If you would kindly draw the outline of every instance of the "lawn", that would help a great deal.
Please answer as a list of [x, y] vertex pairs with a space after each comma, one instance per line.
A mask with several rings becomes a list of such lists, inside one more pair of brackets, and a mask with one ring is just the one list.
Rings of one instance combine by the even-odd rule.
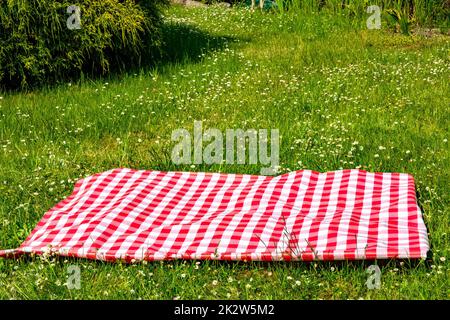
[[[247, 9], [195, 8], [172, 7], [165, 12], [166, 57], [152, 66], [124, 75], [117, 74], [107, 79], [84, 80], [41, 89], [26, 93], [0, 92], [0, 248], [16, 248], [28, 235], [45, 212], [70, 193], [76, 179], [118, 167], [142, 169], [260, 174], [260, 165], [173, 165], [170, 155], [175, 143], [171, 139], [172, 131], [183, 127], [192, 132], [194, 120], [203, 120], [203, 128], [234, 129], [280, 129], [280, 173], [304, 169], [327, 171], [358, 167], [369, 171], [406, 172], [415, 177], [418, 198], [428, 230], [432, 252], [429, 259], [421, 261], [246, 263], [180, 261], [130, 264], [101, 262], [50, 257], [26, 257], [16, 260], [0, 259], [0, 299], [388, 299], [450, 299], [449, 180], [450, 36], [436, 34], [431, 37], [399, 35], [386, 26], [379, 30], [366, 30], [365, 22], [327, 14], [300, 15], [251, 12]], [[382, 270], [381, 288], [372, 290], [364, 284], [368, 278], [367, 267], [375, 262]], [[65, 285], [70, 264], [81, 267], [81, 288], [70, 290]]]

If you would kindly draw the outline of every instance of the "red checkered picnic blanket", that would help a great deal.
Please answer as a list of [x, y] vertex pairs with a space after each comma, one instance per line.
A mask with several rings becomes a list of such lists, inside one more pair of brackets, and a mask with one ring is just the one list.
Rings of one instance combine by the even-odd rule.
[[[118, 259], [133, 260], [196, 259], [245, 260], [334, 260], [351, 259], [416, 258], [425, 257], [429, 248], [426, 228], [416, 200], [413, 176], [396, 173], [370, 173], [359, 170], [349, 170], [321, 173], [306, 170], [293, 172], [274, 177], [230, 174], [146, 171], [115, 169], [82, 179], [76, 183], [73, 194], [48, 211], [23, 244], [13, 254], [55, 252], [60, 255], [112, 261]], [[2, 251], [4, 256], [11, 251]]]

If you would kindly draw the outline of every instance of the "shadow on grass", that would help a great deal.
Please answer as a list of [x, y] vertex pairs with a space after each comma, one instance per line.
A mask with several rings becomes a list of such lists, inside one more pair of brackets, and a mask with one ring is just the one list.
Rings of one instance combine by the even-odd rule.
[[[146, 262], [146, 266], [160, 267], [166, 264], [169, 264], [175, 267], [188, 263], [193, 265], [199, 262], [204, 266], [212, 266], [217, 268], [247, 270], [254, 269], [261, 270], [259, 269], [269, 270], [275, 268], [287, 268], [289, 269], [302, 268], [309, 271], [324, 271], [331, 270], [331, 268], [340, 269], [364, 270], [373, 265], [377, 265], [381, 268], [392, 268], [396, 267], [406, 271], [413, 271], [422, 266], [426, 269], [432, 269], [433, 261], [429, 258], [425, 260], [419, 259], [390, 259], [368, 260], [349, 260], [327, 261], [318, 260], [310, 261], [235, 261], [213, 260], [186, 260], [180, 259]], [[66, 264], [65, 260], [71, 263], [91, 263], [99, 266], [103, 265], [110, 266], [118, 265], [129, 266], [142, 264], [142, 262], [131, 263], [124, 260], [110, 261], [92, 260], [84, 258], [59, 256], [58, 254], [51, 257], [53, 261], [62, 265]], [[42, 261], [38, 255], [22, 254], [12, 259], [4, 258], [6, 261], [35, 262]]]
[[122, 65], [118, 63], [114, 63], [114, 57], [110, 59], [111, 64], [110, 71], [106, 74], [102, 74], [97, 70], [83, 71], [76, 75], [71, 75], [66, 78], [54, 80], [47, 84], [34, 84], [28, 88], [22, 89], [13, 84], [0, 87], [0, 92], [11, 93], [15, 93], [28, 92], [42, 89], [51, 90], [56, 87], [64, 85], [69, 82], [80, 83], [78, 84], [100, 81], [119, 81], [130, 75], [149, 72], [156, 68], [161, 69], [168, 66], [201, 62], [202, 56], [214, 51], [219, 51], [225, 48], [228, 42], [229, 43], [235, 40], [230, 37], [220, 37], [212, 35], [194, 26], [178, 23], [166, 22], [162, 28], [162, 45], [160, 49], [149, 50], [141, 55], [139, 64], [130, 62], [128, 65]]
[[91, 81], [105, 80], [112, 81], [120, 81], [128, 76], [143, 73], [149, 73], [156, 69], [160, 71], [168, 67], [199, 63], [205, 55], [215, 51], [223, 50], [230, 43], [237, 39], [229, 37], [220, 37], [209, 34], [209, 33], [194, 26], [185, 24], [168, 22], [163, 25], [162, 30], [162, 45], [158, 52], [152, 52], [145, 56], [141, 56], [141, 64], [136, 66], [131, 66], [117, 70], [113, 70], [107, 75], [102, 77], [90, 78]]
[[[201, 61], [202, 55], [211, 52], [224, 49], [228, 43], [229, 43], [235, 40], [230, 37], [219, 37], [211, 35], [202, 30], [192, 26], [176, 23], [166, 23], [162, 30], [164, 44], [162, 48], [162, 52], [157, 65], [162, 66], [169, 64], [188, 63], [195, 63]], [[149, 67], [155, 67], [151, 63]]]

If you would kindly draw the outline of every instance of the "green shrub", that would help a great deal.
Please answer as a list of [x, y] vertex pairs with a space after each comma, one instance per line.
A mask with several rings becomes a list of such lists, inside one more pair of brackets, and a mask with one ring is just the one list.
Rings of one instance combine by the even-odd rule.
[[[113, 69], [121, 69], [141, 62], [142, 56], [148, 57], [160, 44], [160, 20], [159, 9], [169, 0], [57, 0], [0, 0], [0, 88], [26, 88], [45, 83], [50, 83], [79, 76], [83, 73], [94, 74], [104, 74]], [[71, 5], [79, 6], [81, 10], [81, 28], [72, 30], [67, 27], [67, 21], [70, 16], [66, 9]]]

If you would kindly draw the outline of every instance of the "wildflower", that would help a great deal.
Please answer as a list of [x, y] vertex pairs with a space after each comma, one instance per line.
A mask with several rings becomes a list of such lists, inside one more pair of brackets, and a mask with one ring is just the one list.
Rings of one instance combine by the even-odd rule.
[[440, 256], [440, 261], [443, 262], [447, 261], [446, 260], [446, 259], [443, 255], [441, 258]]
[[212, 283], [213, 286], [215, 286], [219, 283], [218, 282], [217, 280], [213, 280]]

